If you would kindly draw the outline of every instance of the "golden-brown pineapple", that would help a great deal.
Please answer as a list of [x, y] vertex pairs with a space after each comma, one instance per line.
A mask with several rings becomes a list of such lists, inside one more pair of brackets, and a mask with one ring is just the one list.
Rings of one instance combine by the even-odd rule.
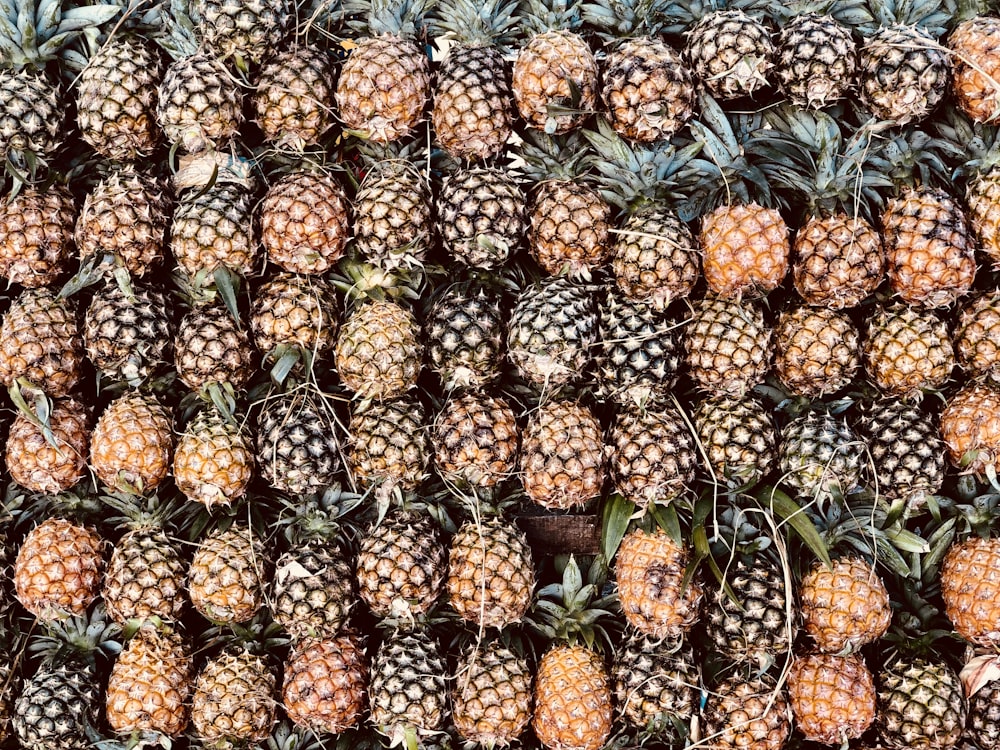
[[797, 656], [793, 662], [788, 677], [788, 697], [797, 728], [808, 741], [831, 745], [860, 737], [874, 722], [876, 711], [876, 695], [873, 677], [861, 656], [856, 654], [842, 655], [817, 653]]
[[82, 403], [71, 398], [54, 400], [45, 423], [40, 423], [37, 416], [19, 412], [9, 430], [5, 447], [6, 466], [12, 480], [29, 491], [50, 494], [57, 494], [71, 488], [84, 478], [89, 447], [91, 419], [89, 411]]
[[76, 215], [75, 201], [69, 189], [62, 185], [56, 184], [45, 190], [28, 185], [15, 195], [9, 195], [0, 201], [0, 276], [9, 282], [31, 288], [52, 285], [68, 271], [74, 247], [73, 232]]
[[882, 636], [888, 628], [891, 617], [888, 592], [884, 583], [871, 564], [858, 557], [841, 557], [834, 561], [831, 568], [817, 561], [802, 578], [799, 591], [804, 629], [813, 639], [818, 649], [824, 653], [852, 652]]
[[155, 395], [135, 391], [126, 393], [110, 403], [98, 419], [91, 438], [91, 465], [99, 480], [113, 490], [136, 494], [147, 494], [156, 489], [168, 476], [174, 445], [173, 425], [170, 411], [160, 403]]

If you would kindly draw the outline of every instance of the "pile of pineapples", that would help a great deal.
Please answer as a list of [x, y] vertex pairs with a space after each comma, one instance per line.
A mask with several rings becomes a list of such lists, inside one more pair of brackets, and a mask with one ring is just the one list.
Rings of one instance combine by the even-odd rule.
[[[986, 2], [863, 0], [302, 0], [0, 1], [0, 277], [0, 378], [11, 399], [4, 413], [0, 626], [0, 745], [38, 750], [159, 747], [230, 749], [526, 747], [560, 750], [649, 747], [778, 750], [783, 747], [1000, 748], [1000, 374], [1000, 21]], [[572, 537], [592, 521], [600, 535]]]

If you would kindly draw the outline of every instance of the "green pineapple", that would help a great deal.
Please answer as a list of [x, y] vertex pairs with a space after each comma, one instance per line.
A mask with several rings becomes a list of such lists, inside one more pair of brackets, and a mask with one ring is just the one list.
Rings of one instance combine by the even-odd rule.
[[732, 488], [747, 487], [757, 484], [775, 466], [778, 456], [778, 433], [771, 414], [760, 401], [751, 397], [739, 399], [724, 395], [706, 399], [699, 404], [693, 416], [694, 424], [707, 459], [712, 481]]
[[443, 387], [448, 391], [458, 388], [479, 388], [500, 377], [503, 362], [505, 322], [499, 293], [485, 285], [457, 283], [444, 288], [437, 293], [425, 320], [424, 328], [427, 341], [427, 351], [430, 368], [440, 376]]
[[884, 744], [892, 749], [949, 750], [956, 745], [963, 734], [967, 713], [967, 707], [962, 685], [956, 673], [945, 662], [922, 657], [897, 656], [886, 663], [878, 673], [878, 704], [879, 708], [878, 735]]
[[340, 442], [330, 407], [319, 396], [301, 389], [285, 394], [273, 396], [266, 401], [259, 415], [257, 424], [256, 455], [262, 478], [273, 488], [294, 495], [304, 495], [322, 491], [334, 483], [340, 464]]
[[860, 487], [864, 480], [864, 445], [847, 423], [831, 414], [813, 412], [795, 418], [782, 429], [779, 457], [780, 467], [784, 481], [799, 495], [821, 503], [844, 496]]
[[293, 3], [289, 0], [253, 0], [236, 4], [217, 0], [194, 0], [192, 7], [193, 14], [199, 19], [198, 31], [207, 54], [220, 59], [233, 58], [239, 68], [247, 68], [253, 64], [257, 64], [273, 50], [283, 46], [286, 35], [294, 19]]

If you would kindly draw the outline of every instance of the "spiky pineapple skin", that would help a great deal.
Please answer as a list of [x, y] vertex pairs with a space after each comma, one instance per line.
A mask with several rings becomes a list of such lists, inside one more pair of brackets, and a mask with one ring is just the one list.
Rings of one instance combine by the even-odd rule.
[[955, 26], [947, 40], [947, 47], [953, 52], [951, 88], [958, 107], [976, 122], [992, 122], [1000, 115], [1000, 98], [996, 89], [996, 85], [1000, 72], [996, 56], [1000, 49], [1000, 23], [994, 15], [978, 15], [962, 21]]
[[235, 525], [227, 529], [217, 529], [206, 536], [199, 542], [191, 561], [188, 574], [188, 589], [192, 605], [199, 613], [212, 622], [224, 624], [241, 623], [251, 619], [264, 604], [264, 588], [268, 563], [262, 539], [246, 526]]
[[684, 584], [684, 574], [688, 561], [688, 554], [685, 548], [675, 542], [665, 531], [658, 529], [652, 532], [637, 529], [625, 535], [619, 548], [614, 566], [622, 612], [627, 622], [639, 632], [657, 638], [678, 637], [689, 631], [700, 616], [699, 607], [704, 590], [696, 579]]
[[90, 463], [100, 481], [110, 488], [134, 494], [144, 494], [152, 492], [168, 477], [174, 449], [172, 416], [168, 408], [161, 404], [155, 395], [138, 392], [126, 392], [108, 405], [97, 420], [91, 439]]
[[472, 649], [462, 655], [453, 683], [452, 696], [454, 725], [459, 736], [466, 740], [488, 746], [503, 747], [511, 744], [523, 734], [531, 720], [533, 676], [526, 659], [503, 645], [494, 642]]
[[339, 327], [338, 312], [339, 303], [331, 285], [322, 277], [305, 276], [283, 272], [275, 275], [258, 289], [254, 297], [250, 319], [251, 334], [257, 348], [270, 357], [275, 357], [277, 347], [296, 347], [320, 360], [333, 349]]
[[873, 676], [860, 655], [807, 654], [796, 656], [789, 673], [788, 682], [789, 700], [797, 728], [807, 740], [832, 746], [841, 741], [860, 738], [873, 723], [876, 713], [876, 693]]
[[948, 380], [955, 363], [954, 349], [946, 321], [932, 311], [915, 309], [901, 305], [893, 305], [876, 311], [868, 320], [868, 329], [864, 344], [865, 367], [871, 381], [889, 395], [912, 398], [922, 391], [940, 388]]
[[191, 722], [194, 735], [207, 747], [226, 748], [248, 743], [262, 742], [268, 738], [277, 718], [277, 709], [275, 697], [276, 677], [263, 658], [242, 649], [234, 652], [225, 651], [211, 658], [203, 665], [194, 682], [191, 699]]
[[[592, 51], [584, 39], [573, 31], [552, 29], [534, 35], [520, 48], [512, 70], [512, 90], [517, 110], [529, 127], [552, 133], [564, 133], [579, 125], [587, 113], [596, 109], [598, 90], [598, 67]], [[571, 112], [550, 114], [548, 108], [553, 105], [571, 108]]]
[[791, 247], [789, 229], [778, 210], [751, 203], [743, 205], [723, 205], [702, 217], [699, 241], [703, 255], [703, 274], [712, 294], [729, 299], [751, 296], [762, 296], [776, 289], [784, 279], [789, 269]]
[[773, 468], [777, 460], [778, 433], [770, 413], [758, 400], [751, 398], [738, 399], [726, 396], [705, 399], [697, 408], [693, 416], [696, 429], [711, 468], [713, 480], [735, 487], [754, 485]]
[[829, 309], [802, 307], [789, 308], [780, 315], [775, 330], [776, 347], [774, 368], [777, 376], [790, 392], [812, 398], [817, 398], [835, 393], [850, 383], [860, 366], [860, 336], [852, 321], [844, 314]]
[[348, 439], [346, 445], [346, 460], [352, 479], [358, 487], [366, 489], [376, 487], [378, 492], [387, 493], [395, 489], [410, 492], [415, 491], [427, 475], [432, 452], [429, 444], [425, 410], [422, 404], [414, 398], [404, 397], [399, 399], [362, 404], [355, 408], [348, 426]]
[[368, 169], [355, 197], [353, 226], [355, 247], [363, 258], [384, 271], [419, 268], [425, 260], [433, 239], [433, 214], [429, 186], [425, 177], [418, 169], [415, 163], [402, 159], [387, 159], [374, 164]]
[[993, 166], [975, 174], [967, 181], [965, 194], [968, 217], [972, 230], [982, 249], [989, 257], [994, 268], [1000, 261], [1000, 212], [997, 208], [1000, 197], [1000, 167]]
[[763, 381], [772, 364], [773, 331], [765, 320], [762, 308], [755, 302], [748, 300], [739, 302], [710, 296], [698, 301], [684, 333], [685, 358], [690, 374], [699, 388], [715, 396], [727, 395], [739, 398], [745, 396], [752, 387]]
[[500, 295], [483, 286], [464, 287], [456, 285], [447, 287], [436, 297], [424, 322], [429, 367], [440, 376], [443, 387], [448, 391], [458, 388], [480, 387], [499, 378], [504, 360], [505, 316]]
[[211, 408], [200, 411], [188, 425], [176, 444], [173, 461], [173, 474], [177, 488], [191, 501], [200, 502], [208, 508], [230, 504], [244, 495], [254, 475], [255, 461], [249, 438], [238, 423], [224, 417]]
[[50, 80], [44, 71], [23, 68], [0, 71], [0, 155], [6, 158], [15, 154], [30, 153], [45, 158], [54, 154], [61, 146], [65, 115], [63, 96], [60, 86]]
[[186, 313], [178, 326], [173, 348], [175, 369], [181, 382], [193, 391], [198, 392], [214, 385], [229, 385], [235, 390], [243, 388], [254, 374], [258, 356], [251, 343], [248, 333], [223, 305], [197, 306]]
[[610, 735], [613, 715], [610, 676], [602, 658], [594, 651], [584, 646], [555, 645], [542, 656], [537, 669], [535, 685], [535, 709], [532, 725], [536, 735], [544, 747], [554, 750], [596, 750], [604, 745]]
[[95, 670], [81, 662], [55, 665], [46, 664], [24, 682], [14, 705], [12, 725], [21, 747], [31, 750], [51, 750], [57, 748], [68, 750], [85, 750], [93, 746], [85, 730], [96, 723], [99, 707], [100, 692]]
[[970, 696], [966, 726], [966, 736], [979, 747], [990, 747], [995, 745], [1000, 738], [1000, 728], [998, 708], [1000, 704], [1000, 685], [995, 681], [991, 681]]
[[611, 254], [611, 267], [618, 287], [627, 297], [650, 305], [659, 311], [665, 310], [673, 301], [686, 298], [690, 295], [701, 275], [699, 249], [691, 230], [674, 212], [654, 204], [629, 214], [614, 238]]
[[768, 83], [767, 77], [774, 64], [775, 48], [765, 25], [740, 10], [714, 10], [706, 14], [689, 30], [685, 51], [693, 72], [715, 97], [725, 100], [754, 94]]
[[991, 376], [1000, 369], [1000, 295], [987, 293], [974, 297], [960, 308], [958, 321], [953, 332], [952, 338], [958, 363], [973, 377], [985, 375]]
[[231, 75], [222, 62], [208, 55], [198, 53], [173, 62], [168, 66], [160, 83], [156, 113], [158, 122], [169, 144], [178, 144], [186, 151], [193, 153], [217, 149], [228, 143], [238, 133], [243, 121], [243, 91], [233, 84]]
[[42, 621], [83, 614], [100, 593], [101, 580], [105, 569], [104, 553], [105, 542], [94, 529], [76, 524], [62, 518], [50, 517], [29, 531], [18, 551], [13, 570], [14, 594], [27, 611]]
[[970, 381], [948, 399], [939, 419], [940, 432], [947, 448], [949, 463], [965, 473], [983, 475], [1000, 460], [1000, 391], [988, 382]]
[[793, 245], [793, 282], [798, 293], [808, 304], [838, 309], [855, 307], [876, 290], [885, 275], [885, 258], [881, 236], [867, 220], [845, 214], [836, 214], [829, 217], [810, 217], [796, 233]]
[[127, 643], [112, 667], [106, 691], [105, 714], [109, 725], [115, 733], [152, 732], [168, 738], [176, 738], [187, 727], [189, 718], [187, 703], [190, 695], [194, 676], [193, 660], [188, 645], [177, 632], [158, 632], [154, 627], [143, 627]]
[[776, 74], [782, 89], [793, 103], [804, 107], [823, 108], [843, 98], [854, 84], [857, 67], [857, 46], [849, 29], [830, 16], [807, 12], [795, 16], [782, 28], [777, 40]]
[[671, 406], [653, 408], [640, 408], [632, 406], [621, 410], [609, 436], [609, 458], [610, 472], [618, 492], [642, 509], [652, 504], [667, 505], [683, 493], [694, 479], [698, 460], [695, 444], [685, 419], [677, 409]]
[[421, 338], [421, 327], [412, 311], [398, 303], [386, 300], [366, 302], [354, 310], [343, 323], [335, 347], [335, 365], [341, 380], [347, 388], [363, 398], [392, 399], [403, 395], [414, 386], [421, 370], [424, 350]]
[[430, 635], [419, 629], [411, 632], [396, 631], [387, 637], [379, 647], [372, 664], [370, 689], [371, 721], [376, 730], [388, 738], [392, 744], [400, 744], [408, 731], [414, 731], [419, 739], [442, 730], [449, 717], [448, 696], [446, 682], [447, 666], [439, 645]]
[[887, 631], [891, 618], [888, 592], [884, 583], [869, 563], [858, 557], [842, 557], [833, 561], [832, 569], [819, 562], [814, 563], [802, 579], [798, 589], [804, 629], [812, 638], [818, 649], [824, 653], [852, 652], [880, 638]]
[[256, 238], [255, 196], [245, 185], [220, 181], [215, 184], [182, 195], [175, 209], [169, 237], [170, 250], [179, 268], [190, 277], [211, 276], [217, 269], [227, 268], [243, 276], [252, 275], [259, 263], [259, 247]]
[[866, 40], [859, 50], [859, 86], [861, 99], [874, 114], [881, 119], [892, 120], [901, 125], [926, 119], [947, 93], [950, 66], [946, 51], [931, 34], [917, 26], [892, 25], [881, 29]]
[[162, 529], [140, 528], [126, 533], [114, 547], [105, 573], [102, 592], [107, 613], [111, 620], [122, 625], [131, 620], [141, 621], [157, 618], [166, 623], [180, 622], [186, 608], [186, 566], [176, 545]]
[[610, 235], [612, 214], [611, 207], [594, 187], [578, 180], [550, 179], [534, 185], [529, 215], [528, 246], [532, 256], [547, 273], [554, 275], [565, 274], [571, 278], [588, 280], [595, 271], [609, 259]]
[[290, 0], [251, 0], [247, 2], [233, 3], [222, 0], [196, 0], [193, 7], [200, 19], [199, 29], [204, 47], [219, 59], [233, 56], [251, 63], [259, 63], [271, 50], [281, 47], [293, 16]]
[[808, 413], [792, 420], [782, 431], [779, 453], [779, 463], [783, 479], [798, 495], [824, 502], [857, 489], [864, 481], [862, 458], [865, 448], [852, 428], [843, 420], [828, 414]]
[[463, 619], [484, 627], [504, 628], [520, 621], [527, 612], [532, 600], [535, 577], [533, 557], [524, 532], [501, 517], [495, 516], [478, 521], [471, 520], [464, 523], [450, 542], [446, 585], [450, 605]]
[[945, 555], [940, 570], [941, 591], [946, 613], [957, 633], [968, 641], [980, 646], [992, 648], [1000, 641], [1000, 609], [995, 605], [1000, 597], [1000, 578], [996, 575], [1000, 567], [1000, 543], [997, 539], [969, 538], [952, 544]]
[[511, 476], [517, 464], [517, 457], [519, 429], [513, 408], [507, 400], [471, 391], [449, 400], [435, 419], [432, 431], [432, 443], [437, 446], [435, 453], [435, 469], [442, 478], [459, 486], [492, 487]]
[[19, 412], [10, 427], [5, 444], [6, 466], [12, 480], [29, 491], [50, 494], [57, 494], [71, 488], [84, 478], [89, 445], [91, 420], [89, 410], [77, 400], [69, 398], [54, 401], [48, 417], [48, 435], [28, 416]]
[[615, 698], [625, 719], [632, 727], [653, 731], [661, 740], [673, 745], [683, 739], [695, 716], [700, 695], [701, 670], [690, 645], [676, 639], [657, 639], [635, 631], [626, 631], [626, 638], [617, 651], [612, 668]]
[[304, 545], [287, 551], [277, 560], [271, 594], [272, 600], [271, 607], [275, 621], [282, 625], [290, 636], [297, 640], [308, 638], [331, 638], [337, 635], [346, 624], [355, 600], [353, 583], [354, 577], [351, 565], [343, 552], [320, 541], [310, 541]]
[[74, 196], [67, 188], [57, 183], [45, 190], [28, 185], [15, 195], [7, 195], [0, 203], [0, 276], [10, 282], [30, 288], [53, 285], [68, 271], [73, 250], [73, 230], [77, 213]]
[[911, 748], [918, 750], [948, 750], [956, 745], [963, 733], [967, 712], [966, 702], [959, 677], [945, 664], [920, 657], [896, 658], [882, 667], [878, 675], [879, 737], [887, 746], [896, 750]]
[[524, 191], [511, 175], [499, 169], [487, 167], [475, 167], [456, 170], [443, 178], [437, 205], [438, 215], [437, 228], [443, 244], [456, 259], [473, 268], [493, 269], [501, 266], [511, 258], [521, 245], [527, 229], [526, 198]]
[[339, 117], [347, 128], [377, 143], [390, 143], [406, 136], [421, 122], [430, 93], [430, 63], [426, 54], [414, 41], [391, 34], [384, 34], [376, 37], [364, 37], [356, 40], [356, 46], [342, 68], [335, 93]]
[[350, 633], [327, 639], [305, 639], [294, 646], [285, 664], [282, 692], [283, 704], [290, 718], [295, 724], [312, 730], [339, 733], [358, 725], [364, 715], [369, 677], [368, 661], [359, 637]]
[[288, 48], [277, 48], [261, 67], [253, 97], [254, 119], [262, 131], [265, 140], [282, 150], [298, 152], [313, 144], [332, 126], [334, 119], [327, 102], [331, 101], [334, 89], [334, 73], [332, 59], [326, 51], [314, 45], [295, 45]]
[[77, 109], [77, 124], [84, 140], [101, 155], [117, 161], [131, 161], [148, 156], [157, 148], [162, 138], [156, 119], [158, 88], [165, 66], [157, 49], [139, 36], [112, 37], [88, 61], [80, 76], [76, 95]]
[[295, 496], [321, 491], [333, 483], [340, 464], [340, 447], [339, 432], [326, 405], [311, 395], [293, 392], [275, 398], [267, 402], [259, 415], [257, 426], [256, 455], [261, 477], [273, 488]]

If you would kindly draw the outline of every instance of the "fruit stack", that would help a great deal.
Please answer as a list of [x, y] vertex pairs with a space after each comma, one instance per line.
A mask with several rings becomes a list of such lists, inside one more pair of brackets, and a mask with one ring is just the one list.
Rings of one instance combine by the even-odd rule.
[[0, 0], [0, 314], [0, 381], [4, 385], [0, 605], [0, 746], [33, 750], [133, 747], [271, 748], [709, 748], [716, 750], [834, 747], [941, 750], [1000, 747], [1000, 20], [986, 0], [832, 0], [792, 3], [713, 0]]

